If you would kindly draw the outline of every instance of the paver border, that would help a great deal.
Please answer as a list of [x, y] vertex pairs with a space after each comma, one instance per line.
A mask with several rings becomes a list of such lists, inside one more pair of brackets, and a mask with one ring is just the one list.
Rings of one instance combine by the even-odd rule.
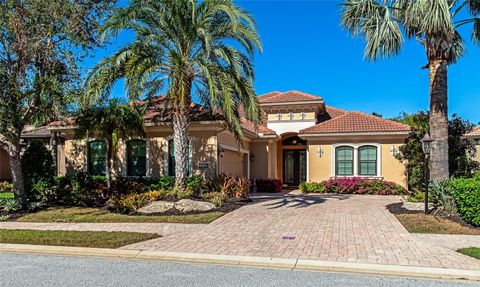
[[194, 253], [130, 250], [98, 248], [69, 247], [59, 246], [32, 245], [14, 244], [0, 244], [0, 252], [11, 253], [18, 253], [71, 256], [111, 258], [146, 260], [156, 260], [173, 262], [207, 264], [218, 265], [234, 265], [238, 266], [283, 269], [311, 271], [332, 272], [395, 276], [438, 279], [447, 279], [480, 281], [480, 272], [477, 270], [471, 270], [408, 266], [357, 263], [326, 261], [299, 258], [295, 259], [274, 258], [264, 257], [219, 255]]

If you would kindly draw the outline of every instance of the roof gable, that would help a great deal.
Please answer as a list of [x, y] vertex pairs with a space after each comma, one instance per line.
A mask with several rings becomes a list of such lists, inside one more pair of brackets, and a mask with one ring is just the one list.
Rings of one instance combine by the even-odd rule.
[[304, 102], [314, 102], [323, 101], [323, 98], [302, 92], [294, 90], [295, 91], [290, 91], [282, 93], [277, 91], [268, 93], [260, 96], [258, 98], [259, 103], [264, 105], [269, 104], [285, 103]]

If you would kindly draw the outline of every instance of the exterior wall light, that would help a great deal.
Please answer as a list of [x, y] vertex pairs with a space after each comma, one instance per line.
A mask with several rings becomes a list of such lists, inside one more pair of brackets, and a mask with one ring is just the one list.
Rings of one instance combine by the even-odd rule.
[[318, 157], [322, 157], [324, 153], [324, 151], [322, 147], [320, 145], [317, 149], [317, 153]]
[[394, 145], [393, 145], [390, 150], [390, 154], [391, 152], [392, 156], [396, 156], [398, 153], [399, 152], [396, 146]]
[[250, 161], [253, 162], [254, 162], [255, 158], [255, 156], [252, 152], [250, 155]]

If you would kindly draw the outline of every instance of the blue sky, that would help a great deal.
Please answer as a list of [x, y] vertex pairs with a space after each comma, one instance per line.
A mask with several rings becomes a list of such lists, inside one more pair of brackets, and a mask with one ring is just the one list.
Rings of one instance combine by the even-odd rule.
[[[364, 41], [359, 38], [352, 38], [339, 24], [340, 12], [339, 1], [304, 1], [282, 0], [273, 1], [259, 0], [235, 1], [254, 15], [263, 44], [263, 53], [255, 57], [256, 79], [255, 87], [258, 95], [271, 91], [298, 90], [324, 97], [326, 104], [349, 110], [380, 113], [385, 117], [397, 116], [401, 111], [412, 112], [428, 109], [428, 71], [420, 68], [426, 64], [425, 50], [415, 41], [407, 41], [398, 57], [372, 62], [363, 59]], [[457, 63], [449, 68], [449, 114], [455, 113], [475, 123], [480, 122], [480, 72], [479, 68], [480, 48], [469, 41], [467, 46], [468, 54]], [[103, 57], [113, 52], [124, 43], [132, 39], [132, 34], [124, 33], [110, 46], [100, 51], [85, 63], [86, 68], [90, 67]], [[113, 91], [113, 96], [122, 96], [125, 92], [120, 84]], [[470, 40], [470, 35], [465, 33], [463, 38]]]

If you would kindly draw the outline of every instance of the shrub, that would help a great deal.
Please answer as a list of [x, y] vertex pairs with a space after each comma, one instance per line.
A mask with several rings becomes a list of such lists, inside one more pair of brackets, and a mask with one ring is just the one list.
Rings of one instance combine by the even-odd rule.
[[423, 202], [425, 201], [425, 194], [424, 192], [416, 191], [407, 196], [407, 201], [410, 202], [414, 203]]
[[248, 191], [250, 187], [251, 183], [250, 182], [247, 178], [242, 177], [230, 176], [225, 176], [221, 187], [221, 191], [219, 191], [227, 196], [227, 197], [232, 198], [244, 198], [248, 197]]
[[255, 182], [257, 192], [274, 193], [283, 191], [282, 190], [282, 181], [278, 179], [256, 179]]
[[110, 209], [116, 212], [124, 213], [128, 214], [133, 212], [146, 205], [154, 201], [159, 200], [164, 197], [169, 193], [164, 190], [159, 191], [151, 191], [143, 193], [134, 193], [118, 196], [114, 196], [108, 200], [107, 204]]
[[216, 207], [220, 207], [223, 206], [227, 199], [227, 196], [224, 194], [220, 192], [209, 192], [203, 194], [202, 197], [203, 200], [213, 203]]
[[111, 186], [110, 195], [116, 196], [121, 195], [133, 193], [143, 193], [147, 191], [148, 191], [148, 189], [143, 179], [137, 179], [120, 177], [112, 181]]
[[439, 211], [444, 212], [448, 214], [455, 212], [455, 203], [454, 199], [451, 195], [449, 182], [448, 181], [432, 181], [430, 187], [431, 202], [433, 203], [435, 208]]
[[53, 158], [50, 152], [45, 146], [42, 141], [34, 140], [29, 145], [21, 158], [22, 170], [25, 181], [25, 194], [28, 201], [38, 201], [36, 190], [32, 187], [39, 181], [43, 181], [49, 184], [53, 181], [55, 174], [55, 167]]
[[21, 207], [15, 199], [11, 198], [4, 198], [0, 199], [0, 210], [7, 214], [9, 213], [13, 213], [21, 209]]
[[326, 188], [324, 183], [323, 182], [319, 183], [313, 182], [303, 182], [299, 185], [299, 189], [304, 193], [325, 193]]
[[457, 209], [461, 216], [464, 221], [471, 224], [475, 226], [480, 226], [480, 177], [477, 177], [472, 178], [468, 178], [454, 179], [449, 182], [450, 191], [455, 201]]
[[0, 182], [0, 193], [12, 193], [13, 191], [13, 184], [9, 182]]
[[305, 183], [302, 188], [305, 190], [311, 189], [311, 192], [320, 192], [323, 190], [324, 193], [355, 194], [389, 195], [406, 194], [407, 192], [403, 187], [393, 182], [377, 179], [372, 179], [356, 177], [348, 177], [344, 178], [334, 178], [317, 183]]

